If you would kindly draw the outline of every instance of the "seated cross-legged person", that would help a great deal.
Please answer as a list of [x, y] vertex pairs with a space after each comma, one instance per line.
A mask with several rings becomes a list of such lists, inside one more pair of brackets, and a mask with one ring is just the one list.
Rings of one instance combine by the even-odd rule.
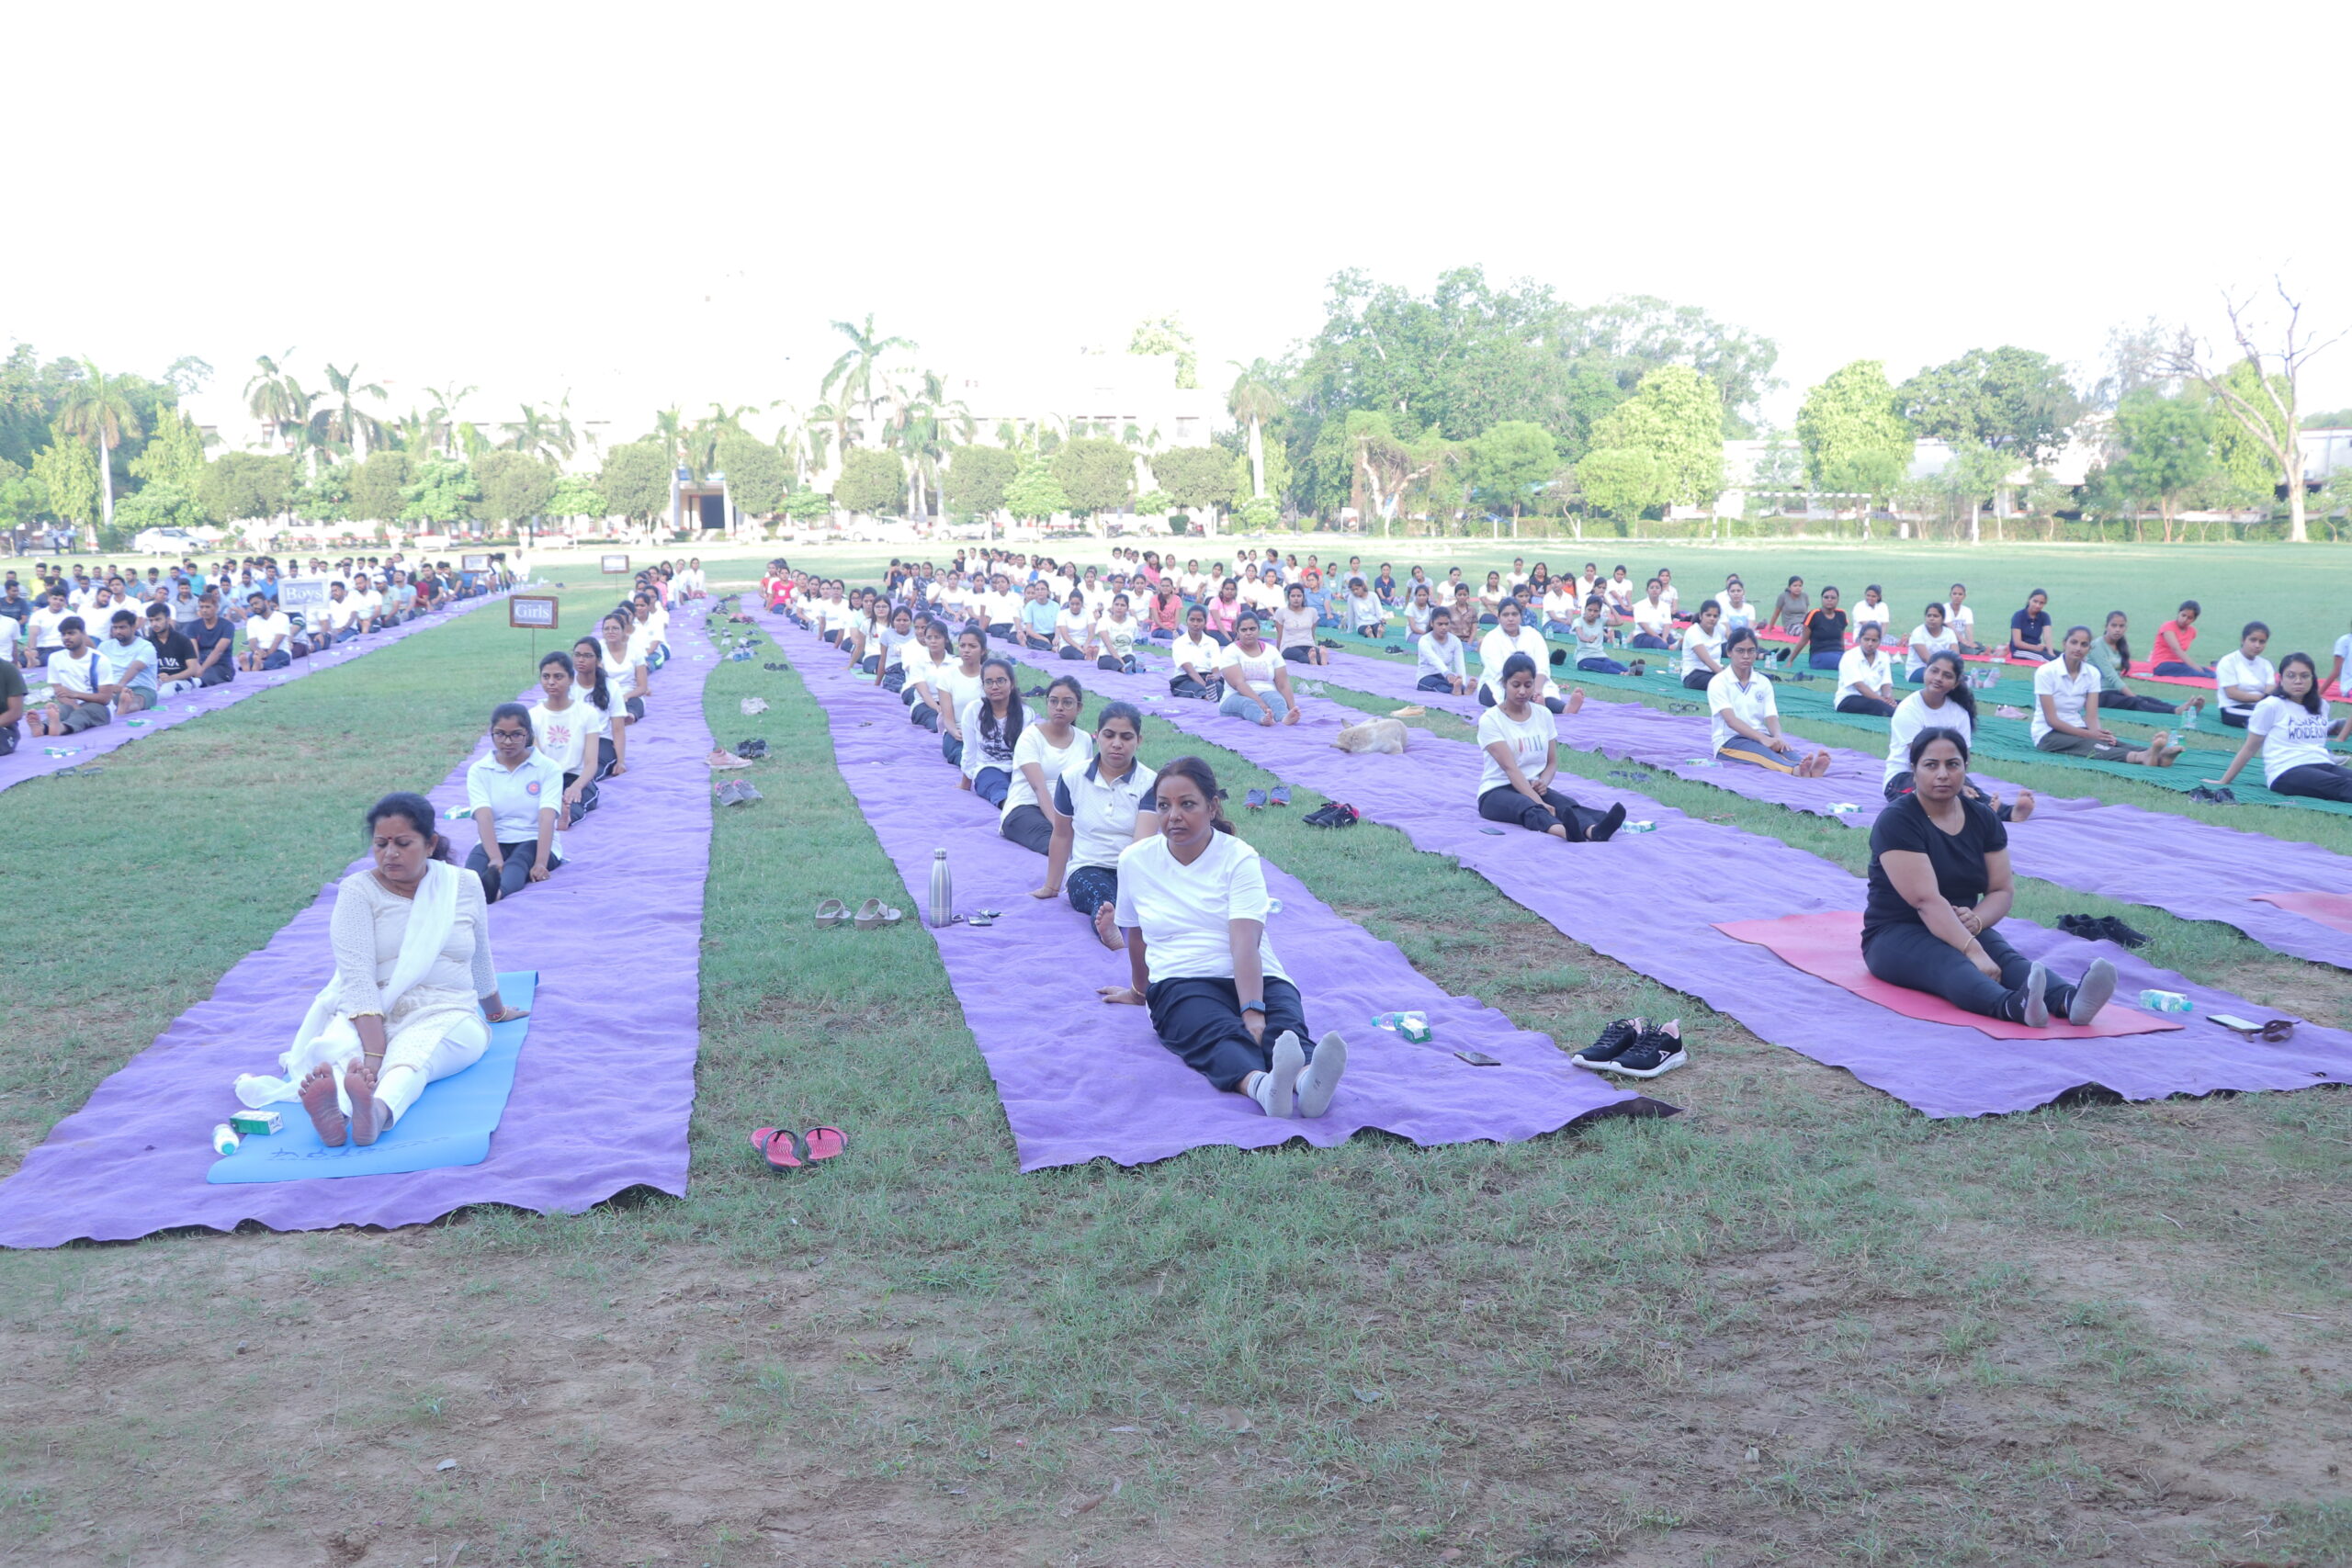
[[1219, 1089], [1248, 1096], [1270, 1117], [1313, 1119], [1328, 1111], [1346, 1066], [1347, 1047], [1340, 1033], [1328, 1033], [1308, 1054], [1303, 999], [1281, 965], [1264, 929], [1271, 904], [1258, 852], [1236, 837], [1221, 812], [1215, 773], [1200, 758], [1181, 757], [1165, 763], [1155, 778], [1152, 798], [1161, 830], [1130, 845], [1120, 856], [1114, 920], [1125, 935], [1132, 972], [1128, 986], [1098, 988], [1105, 1002], [1145, 1006], [1160, 1043]]
[[1642, 673], [1640, 661], [1630, 667], [1608, 656], [1608, 639], [1611, 625], [1606, 615], [1604, 597], [1595, 594], [1587, 598], [1582, 615], [1570, 624], [1569, 635], [1575, 644], [1571, 657], [1576, 668], [1582, 671], [1605, 674]]
[[1835, 586], [1824, 586], [1819, 605], [1808, 612], [1800, 626], [1798, 634], [1807, 652], [1807, 664], [1813, 670], [1838, 671], [1847, 649], [1845, 640], [1849, 630], [1849, 615], [1840, 606], [1840, 592]]
[[1170, 643], [1170, 652], [1176, 672], [1170, 677], [1169, 689], [1172, 696], [1216, 702], [1223, 696], [1223, 682], [1217, 672], [1223, 659], [1223, 647], [1206, 630], [1206, 607], [1194, 603], [1185, 613], [1183, 631]]
[[221, 603], [217, 595], [209, 592], [198, 599], [198, 617], [182, 629], [194, 646], [196, 656], [194, 674], [199, 689], [232, 682], [237, 670], [234, 649], [236, 628], [221, 613]]
[[117, 610], [111, 617], [108, 637], [96, 647], [101, 664], [102, 679], [117, 712], [127, 716], [153, 707], [157, 701], [157, 652], [141, 633], [139, 616], [130, 609]]
[[[1890, 659], [1882, 649], [1882, 626], [1876, 622], [1863, 623], [1854, 647], [1840, 654], [1835, 706], [1837, 712], [1891, 717], [1896, 709]], [[1824, 589], [1825, 599], [1835, 590]], [[1813, 612], [1817, 618], [1822, 611]]]
[[1451, 612], [1442, 607], [1433, 607], [1428, 615], [1429, 630], [1417, 639], [1417, 690], [1463, 696], [1469, 695], [1474, 684], [1466, 673], [1465, 642], [1456, 635]]
[[1724, 667], [1722, 649], [1726, 634], [1722, 627], [1723, 605], [1712, 597], [1701, 604], [1696, 620], [1681, 635], [1680, 684], [1686, 689], [1703, 692]]
[[460, 1072], [479, 1060], [491, 1043], [487, 1025], [526, 1016], [502, 1000], [490, 945], [485, 899], [480, 883], [449, 863], [449, 841], [437, 832], [432, 806], [421, 796], [399, 793], [379, 801], [366, 818], [373, 863], [340, 883], [329, 925], [335, 973], [312, 1003], [292, 1047], [280, 1057], [278, 1079], [250, 1074], [236, 1080], [236, 1094], [250, 1108], [298, 1098], [326, 1145], [371, 1145], [412, 1108], [428, 1083]]
[[268, 597], [257, 592], [247, 596], [247, 615], [244, 624], [246, 645], [243, 659], [245, 671], [255, 672], [286, 669], [290, 661], [293, 631], [289, 616], [276, 608]]
[[1048, 854], [1054, 835], [1065, 827], [1061, 813], [1052, 804], [1056, 780], [1069, 767], [1083, 763], [1091, 753], [1091, 739], [1077, 726], [1085, 695], [1076, 678], [1063, 674], [1048, 683], [1044, 719], [1025, 725], [1013, 750], [1012, 773], [1000, 816], [1000, 835], [1042, 855]]
[[1871, 829], [1868, 897], [1860, 942], [1867, 968], [1880, 981], [1935, 995], [1970, 1012], [2040, 1028], [2057, 1014], [2078, 1025], [2090, 1022], [2114, 993], [2117, 971], [2105, 958], [2093, 961], [2078, 985], [2068, 985], [2016, 952], [1994, 929], [2011, 908], [2014, 890], [2006, 829], [1994, 814], [1965, 795], [1968, 745], [1952, 728], [1930, 728], [1914, 738], [1908, 758], [1915, 788], [1881, 813]]
[[[1541, 634], [1523, 624], [1517, 600], [1506, 596], [1498, 604], [1496, 628], [1483, 635], [1478, 647], [1481, 668], [1476, 697], [1481, 706], [1491, 707], [1499, 704], [1503, 667], [1514, 653], [1525, 653], [1543, 675], [1537, 696], [1544, 705], [1555, 714], [1574, 710], [1572, 705], [1560, 697], [1557, 685], [1549, 678], [1549, 649]], [[1582, 688], [1576, 691], [1574, 705], [1581, 706]], [[1458, 615], [1455, 623], [1458, 629], [1462, 623]]]
[[1511, 823], [1571, 842], [1601, 842], [1612, 837], [1627, 815], [1622, 803], [1604, 812], [1590, 810], [1552, 786], [1557, 769], [1556, 720], [1554, 714], [1535, 700], [1540, 675], [1532, 657], [1515, 652], [1504, 663], [1502, 701], [1481, 714], [1476, 735], [1485, 754], [1476, 800], [1479, 816], [1489, 821]]
[[1832, 758], [1826, 750], [1801, 757], [1801, 744], [1781, 732], [1771, 681], [1753, 671], [1760, 648], [1753, 628], [1740, 625], [1726, 635], [1724, 648], [1727, 668], [1709, 682], [1706, 700], [1712, 715], [1713, 754], [1723, 760], [1755, 763], [1777, 771], [1814, 778], [1826, 773]]
[[173, 621], [171, 604], [158, 600], [148, 604], [144, 637], [156, 654], [155, 676], [157, 696], [175, 695], [195, 690], [199, 682], [194, 670], [198, 656], [195, 644]]
[[2217, 659], [2213, 673], [2222, 701], [2218, 718], [2226, 727], [2245, 728], [2255, 705], [2277, 689], [2276, 671], [2264, 654], [2271, 632], [2266, 624], [2256, 620], [2245, 626], [2238, 649]]
[[2047, 610], [2048, 593], [2037, 588], [2030, 593], [2025, 606], [2012, 615], [2007, 652], [2007, 659], [2014, 662], [2046, 662], [2058, 656], [2050, 642], [2051, 616]]
[[564, 787], [561, 771], [537, 750], [530, 708], [511, 701], [494, 708], [490, 726], [491, 753], [470, 764], [467, 773], [468, 806], [477, 826], [481, 842], [469, 852], [465, 867], [478, 876], [486, 900], [492, 904], [533, 883], [545, 881], [561, 863], [556, 824]]
[[2131, 691], [2123, 681], [2132, 663], [2127, 615], [2120, 610], [2109, 612], [2101, 632], [2089, 648], [2089, 661], [2098, 672], [2100, 685], [2096, 703], [2100, 710], [2178, 715], [2205, 706], [2205, 699], [2200, 695], [2177, 704]]
[[[1973, 692], [1967, 685], [1960, 654], [1944, 649], [1932, 656], [1923, 672], [1919, 691], [1905, 695], [1890, 719], [1888, 750], [1883, 777], [1883, 796], [1890, 802], [1912, 790], [1913, 780], [1908, 762], [1910, 742], [1926, 728], [1943, 728], [1954, 729], [1972, 747], [1977, 715]], [[1968, 797], [1996, 810], [2001, 820], [2028, 821], [2035, 807], [2035, 797], [2030, 789], [2020, 788], [2013, 807], [1970, 780], [1963, 786]]]
[[2288, 654], [2278, 664], [2278, 690], [2256, 705], [2248, 721], [2246, 738], [2221, 777], [2206, 782], [2220, 786], [2230, 785], [2257, 749], [2262, 752], [2266, 784], [2276, 794], [2352, 803], [2352, 770], [2327, 750], [2327, 740], [2352, 733], [2352, 719], [2335, 719], [2319, 695], [2315, 660], [2300, 651]]
[[1253, 719], [1264, 727], [1276, 723], [1273, 698], [1278, 695], [1287, 709], [1280, 722], [1292, 726], [1300, 722], [1301, 716], [1283, 655], [1261, 637], [1261, 622], [1255, 611], [1243, 611], [1236, 621], [1234, 641], [1226, 648], [1218, 673], [1226, 687], [1217, 710], [1226, 716]]
[[2201, 606], [2196, 600], [2186, 600], [2179, 605], [2175, 617], [2160, 625], [2156, 634], [2152, 673], [2161, 678], [2212, 678], [2214, 670], [2196, 664], [2190, 651], [2198, 635], [2197, 623], [2201, 615]]
[[1048, 851], [1046, 877], [1032, 897], [1051, 899], [1067, 883], [1069, 903], [1092, 924], [1099, 940], [1114, 951], [1124, 945], [1114, 920], [1119, 857], [1129, 845], [1157, 833], [1159, 826], [1152, 794], [1156, 774], [1137, 759], [1142, 715], [1133, 705], [1114, 701], [1101, 711], [1093, 736], [1093, 757], [1067, 766], [1054, 785], [1053, 801], [1057, 814]]

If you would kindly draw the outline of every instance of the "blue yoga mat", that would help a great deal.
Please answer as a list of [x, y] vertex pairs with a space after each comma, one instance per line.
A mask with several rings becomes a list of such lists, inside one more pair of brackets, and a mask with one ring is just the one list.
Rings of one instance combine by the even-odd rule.
[[[519, 1053], [530, 1024], [526, 1019], [491, 1025], [491, 1042], [483, 1055], [470, 1067], [429, 1085], [404, 1116], [372, 1145], [327, 1148], [298, 1102], [278, 1106], [286, 1125], [279, 1134], [247, 1137], [237, 1150], [211, 1164], [206, 1179], [212, 1184], [282, 1182], [310, 1179], [398, 1174], [481, 1163], [489, 1155], [491, 1137], [503, 1115], [514, 1082]], [[500, 994], [509, 1007], [531, 1006], [538, 975], [531, 971], [501, 974]]]

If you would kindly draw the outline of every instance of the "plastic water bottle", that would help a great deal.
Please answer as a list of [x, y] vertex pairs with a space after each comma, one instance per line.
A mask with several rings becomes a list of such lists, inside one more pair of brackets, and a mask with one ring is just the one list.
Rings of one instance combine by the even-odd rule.
[[952, 885], [946, 850], [943, 847], [935, 849], [929, 884], [928, 912], [929, 923], [935, 928], [944, 928], [953, 922], [954, 916]]
[[2193, 1004], [2182, 994], [2151, 988], [2141, 991], [2138, 998], [2139, 1005], [2151, 1011], [2172, 1013], [2188, 1013], [2193, 1011]]
[[220, 1123], [214, 1127], [211, 1139], [216, 1154], [224, 1156], [235, 1153], [242, 1143], [238, 1134], [228, 1123]]
[[2183, 710], [2181, 728], [2185, 732], [2195, 733], [2198, 729], [2198, 716], [2200, 710], [2194, 705]]

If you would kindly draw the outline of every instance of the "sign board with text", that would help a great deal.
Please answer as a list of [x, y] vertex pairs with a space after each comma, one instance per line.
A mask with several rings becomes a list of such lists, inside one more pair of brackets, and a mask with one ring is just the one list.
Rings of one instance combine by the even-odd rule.
[[492, 556], [487, 553], [469, 553], [461, 555], [461, 570], [470, 572], [488, 572], [492, 568]]
[[627, 575], [629, 571], [629, 557], [626, 554], [604, 554], [602, 558], [602, 573], [611, 575]]
[[314, 614], [327, 604], [330, 598], [330, 581], [323, 578], [282, 579], [277, 585], [277, 606], [287, 613]]
[[559, 626], [559, 602], [553, 595], [517, 595], [509, 597], [510, 627], [554, 630]]

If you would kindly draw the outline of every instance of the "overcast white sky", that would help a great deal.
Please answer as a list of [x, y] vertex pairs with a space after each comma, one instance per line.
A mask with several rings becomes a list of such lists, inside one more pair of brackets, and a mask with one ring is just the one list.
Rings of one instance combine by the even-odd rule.
[[[1313, 332], [1328, 276], [1351, 265], [1421, 288], [1451, 265], [1541, 279], [1578, 303], [1629, 291], [1692, 303], [1779, 341], [1784, 420], [1806, 385], [1851, 357], [1883, 357], [1897, 378], [1974, 346], [2015, 343], [2094, 367], [2109, 327], [2152, 314], [2217, 329], [2221, 291], [2288, 276], [2323, 323], [2352, 325], [2352, 211], [2340, 107], [2352, 69], [2352, 5], [2280, 3], [2256, 12], [1998, 0], [1969, 6], [1340, 6], [565, 7], [492, 5], [288, 14], [218, 5], [131, 6], [96, 32], [71, 8], [26, 8], [8, 22], [9, 91], [25, 152], [0, 272], [0, 336], [153, 375], [183, 353], [209, 359], [232, 400], [258, 355], [293, 348], [298, 374], [355, 360], [405, 409], [430, 385], [478, 384], [477, 418], [574, 389], [574, 405], [640, 427], [656, 405], [807, 399], [838, 347], [826, 322], [872, 312], [940, 370], [987, 373], [1087, 344], [1118, 347], [1145, 313], [1179, 310], [1198, 335], [1207, 377]], [[2306, 403], [2352, 405], [2352, 342], [2321, 359]]]

